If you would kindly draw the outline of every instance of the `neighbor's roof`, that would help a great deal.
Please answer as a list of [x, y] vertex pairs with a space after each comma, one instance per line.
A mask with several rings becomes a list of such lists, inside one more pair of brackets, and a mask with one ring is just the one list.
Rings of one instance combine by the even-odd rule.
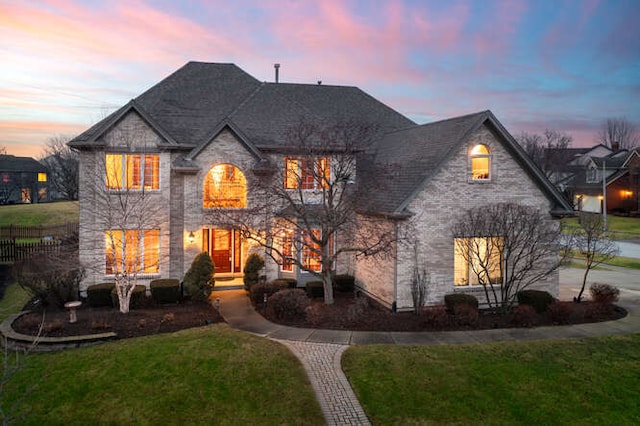
[[34, 159], [30, 157], [18, 157], [11, 155], [0, 155], [0, 172], [31, 172], [35, 173], [46, 172], [47, 168], [43, 165]]
[[477, 113], [449, 119], [388, 133], [371, 148], [375, 151], [375, 165], [371, 162], [363, 162], [362, 167], [358, 172], [359, 176], [365, 175], [359, 182], [376, 182], [381, 173], [384, 178], [384, 190], [371, 190], [368, 199], [368, 206], [362, 206], [366, 210], [373, 210], [373, 205], [378, 212], [393, 215], [403, 215], [408, 204], [438, 172], [458, 149], [479, 127], [485, 124], [489, 126], [495, 131], [506, 148], [553, 203], [555, 211], [562, 214], [574, 211], [556, 187], [552, 185], [540, 170], [530, 159], [521, 147], [504, 128], [493, 114], [488, 110]]
[[69, 145], [80, 148], [99, 144], [100, 137], [130, 111], [135, 111], [171, 145], [187, 148], [201, 147], [211, 141], [221, 129], [220, 123], [233, 123], [237, 131], [246, 137], [247, 143], [259, 149], [282, 148], [286, 142], [285, 131], [303, 120], [322, 123], [326, 125], [347, 120], [376, 123], [381, 131], [385, 131], [415, 125], [411, 120], [355, 87], [308, 84], [262, 83], [233, 64], [190, 62], [123, 107], [75, 138]]

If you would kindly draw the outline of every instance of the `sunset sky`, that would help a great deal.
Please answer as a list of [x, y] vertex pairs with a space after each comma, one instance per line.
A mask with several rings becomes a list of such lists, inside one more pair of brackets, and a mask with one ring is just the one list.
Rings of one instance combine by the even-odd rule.
[[606, 118], [624, 117], [640, 126], [640, 0], [616, 1], [593, 0], [417, 1], [336, 0], [310, 1], [195, 1], [150, 0], [96, 1], [52, 0], [48, 1], [0, 0], [0, 143], [10, 154], [40, 157], [42, 144], [55, 135], [76, 135], [189, 61], [235, 63], [259, 80], [274, 81], [273, 63], [280, 63], [280, 81], [357, 86], [420, 124], [490, 108], [514, 136], [523, 131], [542, 133], [547, 128], [566, 132], [574, 136], [574, 147], [594, 144], [596, 133]]

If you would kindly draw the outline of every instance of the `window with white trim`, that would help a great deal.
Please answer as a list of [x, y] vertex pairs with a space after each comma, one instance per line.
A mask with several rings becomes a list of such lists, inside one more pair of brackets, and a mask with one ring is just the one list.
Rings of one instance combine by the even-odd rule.
[[503, 241], [502, 237], [476, 237], [474, 238], [458, 238], [454, 239], [454, 282], [455, 286], [472, 286], [494, 284], [502, 284], [502, 265]]
[[151, 274], [159, 272], [160, 236], [159, 228], [149, 230], [109, 230], [105, 231], [105, 274], [140, 273]]
[[491, 177], [491, 156], [488, 147], [483, 144], [476, 144], [471, 150], [469, 155], [470, 165], [470, 170], [471, 172], [470, 177], [472, 181], [489, 181]]
[[121, 154], [106, 154], [105, 159], [106, 184], [107, 188], [113, 190], [130, 189], [139, 190], [143, 189], [148, 190], [155, 190], [159, 189], [159, 155], [155, 154]]

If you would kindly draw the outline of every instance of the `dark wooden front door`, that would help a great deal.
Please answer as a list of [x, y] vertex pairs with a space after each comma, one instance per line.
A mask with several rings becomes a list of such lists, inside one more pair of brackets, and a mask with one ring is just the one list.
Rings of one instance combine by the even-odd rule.
[[241, 272], [241, 264], [242, 248], [239, 231], [235, 230], [221, 229], [205, 229], [206, 242], [204, 243], [210, 253], [215, 266], [215, 273], [236, 273]]

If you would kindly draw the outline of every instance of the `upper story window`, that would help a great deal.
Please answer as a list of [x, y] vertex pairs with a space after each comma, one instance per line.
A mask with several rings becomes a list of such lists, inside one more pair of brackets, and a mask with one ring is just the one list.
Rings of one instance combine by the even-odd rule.
[[106, 184], [108, 189], [114, 189], [155, 190], [159, 189], [159, 155], [155, 154], [106, 154], [105, 162], [106, 174]]
[[38, 182], [47, 182], [47, 174], [45, 173], [38, 173], [37, 180], [38, 178]]
[[211, 168], [207, 173], [204, 181], [203, 200], [203, 208], [246, 208], [247, 204], [247, 188], [246, 179], [243, 173], [236, 167], [230, 164], [220, 164]]
[[328, 189], [331, 175], [330, 166], [330, 157], [286, 157], [284, 171], [284, 185], [285, 189], [302, 189], [306, 190], [321, 189]]
[[487, 146], [483, 144], [476, 144], [469, 153], [471, 173], [471, 180], [476, 181], [486, 181], [490, 180], [491, 164], [491, 158], [489, 150]]
[[595, 166], [591, 166], [587, 169], [586, 176], [586, 182], [589, 183], [597, 183], [598, 181], [598, 171], [596, 167]]

